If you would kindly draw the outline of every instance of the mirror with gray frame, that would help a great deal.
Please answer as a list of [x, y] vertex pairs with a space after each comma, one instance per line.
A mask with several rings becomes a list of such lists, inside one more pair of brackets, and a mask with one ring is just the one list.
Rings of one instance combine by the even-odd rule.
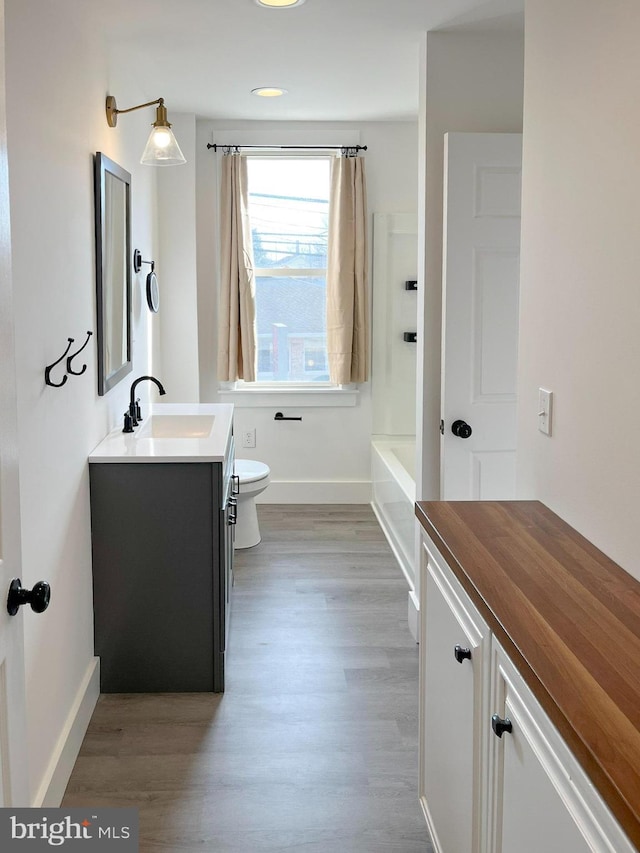
[[98, 395], [104, 395], [132, 370], [132, 334], [131, 329], [132, 299], [130, 256], [130, 209], [131, 175], [99, 151], [95, 156], [95, 218], [96, 240], [97, 336], [98, 360]]

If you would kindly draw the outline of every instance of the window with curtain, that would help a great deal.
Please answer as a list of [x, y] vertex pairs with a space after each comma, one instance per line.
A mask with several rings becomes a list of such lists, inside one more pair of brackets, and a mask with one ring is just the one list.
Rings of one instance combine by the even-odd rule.
[[340, 387], [368, 380], [369, 338], [367, 283], [367, 213], [363, 158], [328, 154], [242, 154], [236, 149], [224, 152], [221, 175], [221, 276], [218, 329], [218, 375], [221, 380], [253, 387]]
[[257, 349], [257, 382], [268, 383], [328, 382], [326, 318], [326, 284], [331, 157], [248, 156], [247, 161], [248, 189], [248, 212], [252, 239], [256, 302]]

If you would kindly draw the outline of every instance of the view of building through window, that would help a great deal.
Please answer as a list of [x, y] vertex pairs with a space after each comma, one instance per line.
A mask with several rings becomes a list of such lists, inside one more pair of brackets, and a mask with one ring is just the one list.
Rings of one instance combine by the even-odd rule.
[[325, 305], [330, 169], [330, 157], [269, 157], [249, 156], [248, 161], [249, 213], [253, 243], [258, 343], [258, 382], [300, 382], [329, 381], [326, 348], [326, 309]]

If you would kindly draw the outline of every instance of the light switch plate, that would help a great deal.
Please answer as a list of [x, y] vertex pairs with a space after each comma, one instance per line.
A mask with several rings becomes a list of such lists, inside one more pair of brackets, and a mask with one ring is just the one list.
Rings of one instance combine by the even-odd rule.
[[543, 388], [539, 388], [538, 409], [538, 429], [543, 433], [550, 436], [552, 433], [552, 416], [553, 392]]

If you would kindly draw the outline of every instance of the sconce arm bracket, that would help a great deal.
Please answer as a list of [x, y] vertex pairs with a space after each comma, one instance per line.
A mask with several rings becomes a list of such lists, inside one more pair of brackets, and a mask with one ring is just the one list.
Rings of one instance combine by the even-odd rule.
[[120, 114], [127, 113], [150, 106], [156, 105], [163, 106], [164, 102], [163, 98], [158, 99], [126, 109], [118, 109], [115, 97], [108, 95], [106, 99], [106, 103], [105, 107], [108, 125], [111, 127], [116, 127], [117, 123], [117, 116]]
[[133, 257], [133, 269], [136, 274], [140, 272], [142, 264], [147, 264], [151, 266], [151, 272], [154, 272], [155, 266], [155, 261], [153, 260], [150, 261], [142, 259], [142, 255], [139, 249], [135, 249]]

